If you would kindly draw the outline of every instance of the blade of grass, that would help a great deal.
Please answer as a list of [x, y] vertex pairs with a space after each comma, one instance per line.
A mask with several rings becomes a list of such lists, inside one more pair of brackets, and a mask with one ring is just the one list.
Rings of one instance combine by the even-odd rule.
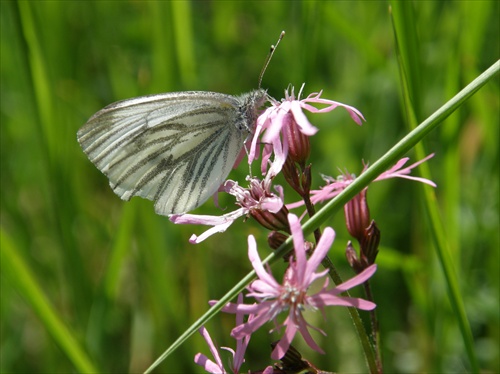
[[[473, 373], [479, 373], [479, 367], [474, 348], [474, 343], [470, 325], [465, 310], [464, 303], [458, 282], [447, 237], [445, 227], [436, 203], [438, 200], [433, 189], [424, 187], [423, 190], [428, 226], [433, 238], [435, 247], [446, 281], [450, 302], [457, 318], [463, 341]], [[419, 76], [410, 72], [419, 71], [419, 67], [415, 65], [413, 58], [415, 54], [409, 53], [414, 49], [405, 47], [414, 43], [416, 38], [416, 30], [409, 28], [406, 21], [410, 4], [398, 4], [394, 7], [392, 15], [397, 54], [399, 63], [401, 83], [407, 120], [411, 128], [415, 128], [418, 124], [416, 110], [413, 104], [420, 95], [416, 87], [418, 82], [413, 81]], [[422, 165], [418, 172], [425, 178], [432, 179], [427, 165]], [[422, 144], [416, 144], [416, 151], [419, 158], [424, 157], [426, 153]]]
[[147, 2], [149, 16], [146, 21], [152, 26], [152, 35], [151, 76], [154, 77], [151, 83], [152, 92], [157, 92], [170, 91], [176, 82], [176, 72], [174, 60], [169, 57], [175, 56], [175, 48], [173, 45], [173, 32], [168, 21], [167, 23], [165, 18], [168, 18], [171, 24], [172, 15], [170, 11], [170, 4], [166, 2], [158, 2]]
[[[69, 157], [66, 153], [63, 158], [60, 144], [65, 142], [60, 136], [60, 129], [53, 125], [61, 122], [56, 109], [54, 89], [49, 68], [50, 60], [46, 55], [42, 35], [38, 27], [42, 13], [36, 12], [46, 8], [38, 8], [38, 4], [27, 2], [18, 2], [18, 6], [22, 31], [27, 45], [26, 58], [29, 63], [32, 84], [38, 117], [35, 123], [40, 126], [42, 138], [40, 142], [44, 153], [43, 163], [44, 172], [48, 177], [48, 181], [45, 187], [47, 205], [51, 227], [55, 228], [54, 235], [58, 243], [65, 251], [64, 259], [66, 263], [64, 267], [67, 277], [72, 280], [68, 283], [72, 289], [71, 294], [80, 325], [84, 325], [87, 319], [86, 308], [87, 303], [91, 298], [91, 290], [87, 275], [83, 266], [84, 262], [80, 253], [74, 237], [66, 226], [75, 215], [75, 207], [68, 178], [63, 169], [62, 165]], [[54, 3], [56, 13], [62, 9], [58, 4]]]
[[192, 15], [190, 2], [170, 2], [174, 24], [174, 34], [176, 49], [175, 55], [177, 56], [180, 78], [182, 84], [188, 87], [193, 86], [197, 83], [195, 68], [194, 41], [192, 31]]
[[5, 275], [32, 308], [39, 317], [46, 329], [79, 372], [91, 373], [99, 372], [78, 342], [73, 333], [64, 323], [39, 286], [40, 282], [36, 280], [28, 266], [21, 256], [13, 241], [3, 228], [0, 231], [1, 252], [0, 250], [2, 274]]
[[133, 235], [133, 228], [137, 212], [135, 204], [129, 204], [124, 206], [123, 211], [118, 229], [114, 237], [110, 255], [101, 285], [95, 294], [86, 330], [86, 338], [89, 350], [92, 355], [100, 360], [105, 350], [105, 332], [102, 328], [102, 321], [106, 319], [106, 314], [110, 308], [110, 304], [114, 303], [118, 298], [118, 288], [122, 273], [129, 253]]

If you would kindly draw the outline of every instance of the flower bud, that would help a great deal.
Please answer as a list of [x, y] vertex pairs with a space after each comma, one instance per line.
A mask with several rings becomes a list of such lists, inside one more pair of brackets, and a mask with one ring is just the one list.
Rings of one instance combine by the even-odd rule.
[[253, 218], [263, 226], [269, 230], [282, 231], [290, 233], [290, 228], [288, 222], [288, 209], [284, 206], [276, 213], [271, 213], [273, 212], [257, 209], [252, 209], [249, 214]]
[[351, 235], [357, 239], [360, 244], [364, 239], [365, 233], [365, 229], [369, 227], [370, 221], [369, 207], [368, 206], [366, 196], [367, 190], [366, 188], [348, 202], [344, 207], [344, 211], [346, 220], [346, 225], [348, 230]]
[[286, 241], [289, 236], [280, 232], [276, 231], [272, 231], [269, 235], [268, 233], [268, 238], [267, 238], [269, 246], [274, 250], [278, 248]]
[[366, 264], [366, 267], [374, 264], [378, 253], [378, 248], [380, 241], [380, 231], [377, 226], [373, 219], [369, 226], [365, 230], [363, 241], [360, 243], [361, 247], [361, 257], [362, 261]]
[[366, 229], [362, 240], [360, 243], [360, 254], [359, 259], [356, 252], [351, 241], [348, 242], [346, 250], [346, 258], [352, 269], [358, 274], [370, 266], [374, 264], [378, 253], [378, 248], [380, 240], [380, 231], [373, 219], [370, 225]]
[[352, 269], [358, 274], [363, 270], [362, 264], [361, 263], [357, 256], [356, 250], [354, 248], [351, 241], [348, 241], [348, 243], [346, 249], [346, 258]]
[[282, 135], [285, 139], [288, 144], [288, 156], [291, 160], [299, 165], [303, 169], [310, 155], [310, 145], [309, 136], [308, 136], [301, 132], [299, 127], [296, 122], [294, 117], [291, 113], [287, 113], [287, 119], [286, 123], [282, 129]]

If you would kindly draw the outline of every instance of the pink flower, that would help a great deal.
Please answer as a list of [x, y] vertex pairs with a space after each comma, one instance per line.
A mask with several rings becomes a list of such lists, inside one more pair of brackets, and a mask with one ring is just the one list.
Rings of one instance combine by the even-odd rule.
[[[215, 362], [211, 360], [203, 354], [199, 353], [196, 354], [194, 360], [196, 364], [202, 366], [208, 373], [219, 374], [226, 374], [227, 372], [224, 367], [219, 353], [208, 332], [204, 326], [199, 329], [200, 334], [204, 337], [215, 360]], [[234, 358], [234, 352], [233, 355]]]
[[[290, 259], [290, 265], [285, 274], [282, 284], [278, 283], [270, 272], [266, 271], [258, 254], [254, 237], [249, 235], [248, 242], [249, 258], [259, 278], [250, 284], [248, 296], [256, 298], [257, 302], [253, 304], [237, 304], [229, 303], [222, 310], [231, 313], [242, 313], [252, 316], [247, 322], [235, 327], [232, 332], [232, 336], [239, 339], [249, 336], [266, 322], [275, 319], [281, 312], [287, 311], [288, 315], [282, 325], [286, 327], [284, 335], [274, 349], [271, 358], [280, 359], [287, 351], [296, 333], [299, 332], [310, 347], [319, 352], [324, 353], [322, 349], [315, 343], [308, 329], [312, 328], [324, 334], [322, 330], [313, 327], [307, 323], [302, 314], [305, 309], [322, 309], [326, 306], [336, 305], [354, 307], [365, 310], [372, 310], [376, 305], [372, 302], [357, 298], [338, 296], [343, 292], [366, 281], [376, 270], [376, 265], [371, 266], [356, 276], [338, 286], [328, 289], [329, 282], [327, 277], [328, 269], [317, 273], [315, 271], [327, 253], [333, 242], [335, 234], [332, 228], [326, 228], [311, 257], [307, 261], [305, 250], [306, 246], [299, 220], [295, 215], [289, 214], [288, 218], [294, 244], [295, 259]], [[313, 282], [324, 277], [323, 288], [314, 295], [308, 295], [307, 291]]]
[[423, 178], [411, 176], [409, 175], [412, 169], [416, 168], [417, 166], [426, 161], [434, 156], [434, 152], [423, 159], [405, 168], [402, 168], [406, 163], [409, 159], [409, 157], [405, 157], [400, 160], [390, 169], [383, 173], [373, 181], [378, 181], [395, 177], [412, 180], [424, 183], [429, 185], [433, 187], [438, 187], [435, 183], [430, 180]]
[[[342, 192], [342, 191], [356, 178], [347, 172], [336, 179], [328, 176], [323, 176], [323, 179], [328, 183], [319, 190], [311, 190], [311, 200], [313, 204], [330, 200]], [[434, 156], [434, 154], [430, 154], [430, 155], [419, 161], [405, 168], [402, 167], [408, 162], [409, 158], [407, 157], [401, 159], [391, 168], [377, 177], [374, 181], [379, 181], [397, 177], [417, 181], [436, 187], [436, 184], [430, 180], [423, 178], [409, 175], [412, 169]], [[287, 209], [292, 209], [300, 206], [304, 204], [303, 201], [299, 201], [291, 204], [287, 204]], [[368, 167], [365, 164], [363, 172]]]
[[283, 209], [286, 209], [283, 204], [283, 192], [280, 186], [275, 187], [280, 196], [270, 192], [271, 182], [270, 178], [266, 177], [263, 181], [253, 178], [249, 178], [249, 188], [240, 187], [237, 182], [230, 180], [226, 181], [222, 189], [226, 192], [236, 197], [236, 203], [241, 208], [221, 216], [196, 215], [192, 214], [173, 215], [168, 219], [177, 224], [198, 224], [214, 226], [199, 236], [192, 235], [189, 241], [192, 243], [199, 243], [214, 234], [219, 232], [223, 232], [237, 219], [243, 216], [251, 215], [267, 227], [276, 230], [287, 230], [286, 214], [283, 214]]
[[[265, 132], [261, 142], [266, 144], [263, 151], [261, 168], [264, 175], [266, 171], [268, 162], [272, 152], [274, 152], [275, 157], [271, 167], [273, 176], [277, 175], [281, 169], [287, 156], [289, 148], [294, 146], [288, 143], [294, 139], [289, 136], [285, 136], [284, 129], [294, 123], [302, 134], [309, 136], [313, 135], [319, 130], [311, 124], [303, 112], [304, 109], [312, 113], [322, 113], [329, 112], [340, 106], [346, 109], [354, 121], [360, 125], [364, 119], [363, 115], [355, 108], [341, 103], [326, 99], [320, 98], [322, 92], [310, 94], [306, 99], [299, 100], [304, 86], [303, 84], [296, 100], [292, 87], [291, 94], [285, 90], [285, 98], [281, 103], [276, 101], [272, 102], [272, 106], [268, 108], [259, 116], [254, 136], [251, 145], [248, 158], [250, 164], [259, 156], [258, 139], [261, 133]], [[308, 103], [321, 104], [325, 104], [327, 107], [319, 109]], [[280, 139], [280, 133], [284, 134]]]
[[[204, 327], [200, 327], [199, 333], [204, 337], [215, 360], [214, 362], [201, 353], [196, 354], [194, 359], [195, 363], [203, 367], [207, 372], [215, 374], [226, 374], [227, 372], [224, 367], [219, 353], [208, 332]], [[247, 347], [250, 340], [250, 336], [247, 336], [241, 339], [237, 339], [236, 346], [236, 351], [233, 350], [227, 347], [222, 347], [220, 348], [231, 352], [233, 359], [231, 365], [231, 372], [237, 374], [244, 361], [244, 355]], [[236, 313], [236, 325], [243, 323], [243, 313]], [[241, 293], [238, 297], [237, 305], [243, 302], [243, 296]]]

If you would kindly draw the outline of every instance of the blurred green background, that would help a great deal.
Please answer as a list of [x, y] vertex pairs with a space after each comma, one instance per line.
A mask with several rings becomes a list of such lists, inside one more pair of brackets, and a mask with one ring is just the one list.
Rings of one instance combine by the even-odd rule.
[[[124, 203], [110, 190], [107, 179], [87, 160], [76, 140], [76, 132], [92, 114], [111, 102], [140, 95], [181, 90], [207, 90], [237, 95], [257, 87], [258, 76], [270, 45], [275, 43], [281, 29], [287, 32], [264, 76], [263, 87], [278, 100], [289, 83], [297, 88], [305, 82], [305, 94], [324, 89], [323, 97], [349, 104], [361, 110], [368, 122], [358, 128], [343, 110], [308, 117], [321, 131], [312, 139], [314, 184], [320, 186], [320, 173], [337, 176], [339, 167], [359, 174], [363, 160], [373, 162], [409, 131], [402, 108], [401, 88], [389, 2], [275, 2], [36, 1], [0, 2], [1, 9], [1, 341], [0, 372], [139, 372], [145, 370], [178, 336], [208, 308], [207, 300], [219, 298], [248, 272], [246, 236], [255, 234], [263, 256], [267, 255], [266, 232], [251, 220], [237, 222], [226, 232], [195, 246], [188, 244], [189, 235], [202, 232], [205, 227], [177, 226], [154, 214], [152, 202], [136, 198]], [[435, 192], [475, 344], [475, 353], [483, 372], [499, 372], [499, 153], [499, 88], [497, 76], [423, 141], [426, 151], [437, 155], [427, 164], [438, 187]], [[385, 372], [465, 372], [471, 370], [430, 234], [422, 203], [421, 185], [403, 179], [374, 183], [369, 192], [370, 211], [382, 232], [379, 269], [372, 281], [380, 320]], [[403, 11], [395, 15], [412, 33], [413, 66], [418, 75], [414, 107], [420, 122], [499, 58], [499, 1], [427, 2], [405, 2]], [[324, 323], [320, 313], [311, 315], [311, 323], [327, 331], [328, 337], [315, 336], [327, 355], [314, 353], [297, 337], [294, 342], [306, 358], [325, 370], [343, 372], [366, 372], [358, 341], [346, 310], [331, 308]], [[155, 371], [169, 373], [204, 372], [192, 362], [196, 352], [210, 353], [204, 341], [196, 334]], [[279, 338], [262, 329], [251, 338], [245, 369], [258, 370], [271, 363], [269, 343]], [[340, 213], [328, 222], [338, 233], [330, 255], [346, 279], [351, 276], [343, 255], [348, 236]], [[206, 326], [219, 345], [235, 347], [229, 334], [234, 322], [233, 316], [219, 315]], [[210, 201], [196, 211], [205, 214], [221, 214]], [[247, 171], [244, 164], [229, 177], [243, 181]], [[286, 190], [287, 203], [298, 199], [292, 191]], [[231, 199], [221, 203], [232, 211]]]

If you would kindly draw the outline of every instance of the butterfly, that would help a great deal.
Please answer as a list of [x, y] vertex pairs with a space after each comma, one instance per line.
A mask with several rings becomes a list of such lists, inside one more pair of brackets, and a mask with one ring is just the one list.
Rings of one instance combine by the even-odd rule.
[[258, 115], [258, 108], [263, 105], [267, 97], [265, 90], [258, 89], [239, 96], [235, 96], [212, 92], [190, 91], [158, 94], [128, 99], [111, 104], [94, 114], [77, 133], [78, 142], [92, 163], [108, 177], [111, 188], [123, 201], [138, 196], [154, 201], [155, 213], [162, 215], [181, 214], [197, 208], [216, 192], [228, 175], [239, 155], [247, 138], [252, 135]]

